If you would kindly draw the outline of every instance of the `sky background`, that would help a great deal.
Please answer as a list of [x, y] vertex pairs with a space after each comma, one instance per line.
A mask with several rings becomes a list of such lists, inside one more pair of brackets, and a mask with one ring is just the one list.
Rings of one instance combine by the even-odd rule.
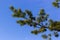
[[[17, 18], [13, 18], [12, 15], [12, 11], [9, 9], [10, 5], [13, 5], [16, 9], [21, 8], [23, 12], [25, 9], [31, 10], [34, 16], [37, 16], [41, 8], [44, 8], [47, 14], [48, 13], [49, 14], [49, 18], [53, 19], [54, 20], [60, 20], [60, 7], [59, 9], [54, 7], [53, 5], [52, 7], [52, 2], [55, 0], [0, 0], [0, 40], [43, 40], [41, 36], [39, 35], [41, 34], [35, 35], [30, 33], [31, 29], [32, 30], [34, 29], [26, 25], [22, 27], [18, 24], [16, 22]], [[53, 37], [52, 36], [53, 40], [60, 40], [60, 37], [57, 38]], [[47, 31], [47, 33], [48, 33], [48, 32]]]

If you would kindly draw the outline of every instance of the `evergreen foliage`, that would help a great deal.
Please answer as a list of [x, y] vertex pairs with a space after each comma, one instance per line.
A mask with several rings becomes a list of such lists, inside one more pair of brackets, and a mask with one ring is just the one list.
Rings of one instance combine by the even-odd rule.
[[[11, 9], [13, 13], [12, 16], [15, 17], [20, 18], [24, 18], [24, 20], [17, 20], [17, 23], [23, 26], [24, 25], [29, 24], [27, 25], [31, 26], [35, 28], [39, 28], [32, 31], [30, 32], [37, 35], [39, 33], [43, 33], [47, 31], [47, 29], [51, 31], [53, 31], [55, 37], [58, 37], [60, 35], [57, 33], [60, 32], [60, 21], [55, 21], [51, 19], [49, 19], [49, 15], [46, 13], [44, 9], [40, 9], [40, 11], [38, 17], [34, 17], [31, 11], [27, 10], [24, 11], [24, 12], [20, 9], [16, 9], [12, 6], [10, 6], [10, 10]], [[60, 2], [59, 4], [60, 0], [56, 0], [56, 1], [52, 3], [53, 6], [57, 8], [60, 8]], [[51, 34], [45, 35], [47, 34], [43, 34], [42, 36], [44, 39], [48, 38], [49, 35], [49, 40], [51, 40]], [[57, 32], [55, 32], [56, 30]]]

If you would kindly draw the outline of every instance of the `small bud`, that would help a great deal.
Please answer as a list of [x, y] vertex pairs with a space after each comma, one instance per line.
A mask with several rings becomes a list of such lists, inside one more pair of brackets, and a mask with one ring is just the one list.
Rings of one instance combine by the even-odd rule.
[[12, 6], [9, 7], [11, 8], [9, 9], [14, 10], [14, 7]]

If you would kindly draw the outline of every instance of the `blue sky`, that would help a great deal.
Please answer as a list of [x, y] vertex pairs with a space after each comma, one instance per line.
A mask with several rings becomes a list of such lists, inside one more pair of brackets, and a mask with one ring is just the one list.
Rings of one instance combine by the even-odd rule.
[[[44, 8], [46, 12], [47, 13], [51, 16], [48, 17], [54, 20], [60, 20], [60, 10], [59, 12], [60, 8], [59, 9], [54, 7], [53, 5], [52, 7], [52, 3], [51, 5], [52, 1], [55, 1], [53, 0], [0, 0], [0, 40], [43, 40], [41, 36], [39, 35], [41, 34], [35, 35], [30, 33], [31, 29], [32, 30], [34, 29], [28, 26], [27, 25], [22, 27], [16, 23], [16, 21], [17, 19], [12, 17], [12, 12], [9, 8], [11, 4], [12, 5], [16, 8], [18, 9], [19, 8], [23, 9], [22, 10], [23, 12], [26, 8], [27, 9], [31, 10], [34, 16], [37, 16], [41, 8]], [[55, 38], [52, 40], [59, 40], [60, 37], [56, 38], [52, 37]]]

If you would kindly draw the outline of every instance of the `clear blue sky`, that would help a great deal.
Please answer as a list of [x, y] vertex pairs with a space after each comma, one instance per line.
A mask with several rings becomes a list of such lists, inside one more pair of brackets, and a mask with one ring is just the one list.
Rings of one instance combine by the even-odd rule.
[[[26, 25], [27, 26], [21, 27], [20, 28], [20, 24], [19, 26], [16, 22], [17, 19], [12, 17], [12, 12], [9, 8], [10, 5], [12, 5], [16, 8], [20, 8], [24, 11], [26, 9], [27, 9], [31, 10], [35, 17], [36, 16], [37, 16], [40, 9], [43, 8], [45, 9], [46, 13], [50, 14], [50, 18], [52, 18], [54, 20], [60, 20], [60, 10], [59, 12], [60, 8], [59, 9], [54, 7], [53, 5], [52, 7], [52, 3], [51, 5], [52, 1], [55, 1], [53, 0], [0, 0], [0, 40], [43, 40], [40, 35], [41, 34], [37, 35], [31, 34], [30, 32], [33, 28], [30, 27]], [[60, 40], [59, 38], [60, 38], [60, 37], [57, 38], [52, 37], [55, 38], [52, 40]]]

